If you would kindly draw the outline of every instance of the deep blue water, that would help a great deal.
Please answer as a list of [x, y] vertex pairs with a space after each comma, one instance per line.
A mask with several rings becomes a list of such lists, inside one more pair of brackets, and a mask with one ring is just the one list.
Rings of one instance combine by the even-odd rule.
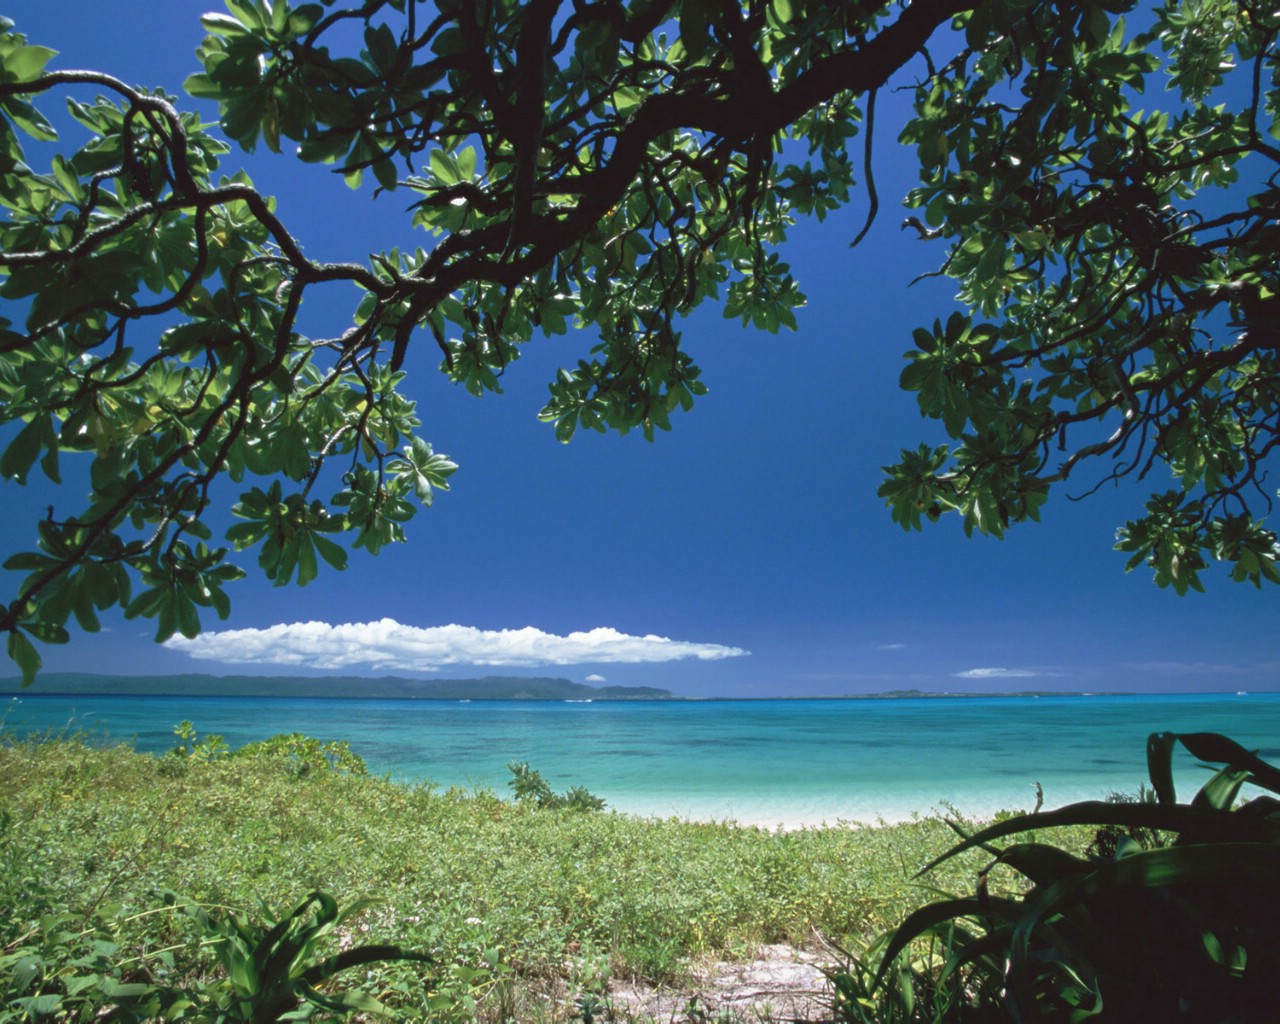
[[[17, 734], [83, 728], [155, 753], [173, 746], [173, 725], [189, 718], [201, 734], [221, 734], [233, 747], [278, 733], [298, 731], [324, 739], [346, 739], [374, 770], [400, 780], [506, 791], [508, 761], [527, 761], [559, 789], [582, 784], [617, 809], [631, 813], [791, 824], [900, 818], [948, 804], [974, 816], [1033, 805], [1035, 781], [1043, 784], [1047, 806], [1135, 790], [1145, 779], [1145, 741], [1151, 731], [1219, 731], [1280, 761], [1280, 695], [1182, 695], [651, 702], [474, 702], [263, 698], [156, 698], [24, 696], [0, 705], [0, 728]], [[1178, 781], [1189, 792], [1205, 774], [1187, 757]]]

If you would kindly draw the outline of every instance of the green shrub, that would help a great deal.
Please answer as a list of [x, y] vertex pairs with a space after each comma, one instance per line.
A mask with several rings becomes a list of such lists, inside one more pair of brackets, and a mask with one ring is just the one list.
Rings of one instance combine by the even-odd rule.
[[351, 749], [346, 741], [323, 741], [297, 732], [275, 735], [266, 740], [247, 744], [238, 750], [234, 756], [245, 758], [257, 758], [282, 765], [288, 773], [299, 778], [304, 777], [314, 770], [336, 772], [353, 775], [368, 775], [366, 762]]
[[565, 809], [579, 811], [603, 811], [607, 803], [581, 786], [574, 786], [562, 794], [555, 794], [550, 785], [538, 771], [531, 769], [527, 763], [512, 761], [507, 766], [513, 777], [508, 783], [512, 789], [518, 803], [531, 805], [541, 810]]
[[326, 954], [323, 944], [340, 936], [343, 925], [366, 908], [368, 902], [358, 901], [340, 913], [336, 901], [325, 893], [313, 892], [278, 920], [257, 921], [232, 912], [211, 912], [202, 906], [172, 900], [195, 920], [210, 941], [223, 974], [201, 985], [190, 1000], [199, 1020], [251, 1024], [273, 1024], [277, 1021], [299, 1019], [317, 1008], [344, 1016], [355, 1011], [385, 1013], [387, 1008], [362, 989], [336, 990], [331, 986], [336, 976], [353, 968], [397, 960], [433, 964], [431, 957], [389, 944], [354, 945]]
[[230, 755], [231, 749], [222, 736], [214, 734], [199, 739], [195, 726], [188, 720], [183, 720], [172, 730], [177, 741], [170, 753], [175, 758], [189, 758], [199, 761], [214, 761]]
[[[904, 980], [942, 1012], [887, 1017], [883, 1020], [986, 1020], [995, 1012], [1017, 1021], [1234, 1022], [1272, 1021], [1280, 1014], [1280, 914], [1280, 801], [1266, 792], [1236, 806], [1245, 782], [1280, 794], [1280, 771], [1224, 736], [1162, 733], [1148, 739], [1148, 766], [1154, 796], [1129, 802], [1091, 801], [998, 822], [968, 837], [925, 870], [978, 847], [992, 854], [973, 895], [940, 900], [910, 914], [885, 942], [882, 960], [868, 992], [857, 989], [866, 974], [849, 971], [848, 989], [892, 1003]], [[1094, 856], [1079, 857], [1036, 836], [1001, 848], [995, 842], [1061, 825], [1090, 825], [1108, 840], [1093, 845]], [[1171, 756], [1179, 743], [1201, 761], [1221, 766], [1188, 804], [1176, 801]], [[1023, 895], [996, 894], [989, 882], [993, 869], [1013, 869], [1028, 886]], [[916, 973], [909, 963], [922, 940], [931, 943], [938, 956], [932, 969]], [[848, 1008], [842, 1020], [864, 1020]]]
[[88, 920], [69, 911], [42, 913], [33, 927], [4, 946], [0, 958], [0, 1022], [67, 1021], [90, 1021], [98, 1017], [103, 1007], [113, 1007], [111, 1021], [142, 1022], [182, 1011], [180, 993], [165, 993], [146, 982], [127, 977], [121, 965], [122, 955], [106, 917], [96, 915]]

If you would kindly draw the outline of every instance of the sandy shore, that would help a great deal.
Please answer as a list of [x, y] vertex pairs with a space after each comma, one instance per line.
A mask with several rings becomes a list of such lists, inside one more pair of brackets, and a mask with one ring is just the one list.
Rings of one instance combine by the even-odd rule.
[[[880, 808], [859, 804], [837, 808], [778, 807], [747, 802], [738, 804], [720, 803], [677, 807], [672, 805], [642, 801], [622, 801], [608, 804], [609, 809], [633, 816], [760, 828], [768, 830], [797, 831], [808, 829], [873, 827], [953, 814], [957, 809], [967, 820], [989, 820], [1001, 808], [997, 805], [954, 808], [943, 804], [915, 807], [891, 805]], [[1033, 802], [1029, 802], [1024, 809], [1030, 811]]]

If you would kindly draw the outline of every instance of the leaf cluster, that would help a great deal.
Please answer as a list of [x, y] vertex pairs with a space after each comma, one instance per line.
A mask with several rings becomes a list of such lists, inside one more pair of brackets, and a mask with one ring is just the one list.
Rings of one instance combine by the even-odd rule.
[[[946, 1011], [934, 1017], [900, 1019], [1135, 1020], [1261, 1020], [1275, 1012], [1274, 978], [1280, 941], [1273, 913], [1280, 839], [1280, 771], [1227, 738], [1213, 733], [1156, 733], [1147, 742], [1151, 800], [1077, 803], [1052, 811], [1003, 819], [969, 836], [925, 871], [967, 850], [984, 849], [993, 857], [979, 875], [975, 895], [941, 899], [912, 913], [883, 941], [882, 958], [870, 990], [885, 984], [899, 1002], [911, 986], [922, 987]], [[1171, 756], [1180, 744], [1201, 761], [1220, 766], [1189, 802], [1177, 802]], [[1093, 856], [1081, 857], [1041, 837], [1045, 828], [1082, 825], [1098, 828], [1108, 842], [1093, 845]], [[993, 871], [1013, 869], [1028, 886], [1021, 896], [1000, 895], [988, 884]], [[922, 973], [905, 954], [920, 939], [929, 940], [933, 965]], [[1238, 803], [1245, 784], [1260, 788], [1263, 793]]]
[[1277, 358], [1276, 175], [1280, 168], [1280, 21], [1273, 7], [1232, 0], [1187, 0], [1162, 6], [1146, 17], [1121, 0], [1058, 7], [1019, 0], [999, 0], [961, 16], [968, 48], [916, 87], [914, 115], [900, 136], [918, 151], [922, 180], [907, 201], [923, 214], [922, 236], [945, 238], [948, 252], [939, 272], [955, 280], [966, 311], [916, 333], [900, 383], [957, 444], [905, 451], [879, 490], [904, 528], [920, 528], [922, 513], [960, 512], [966, 530], [1000, 536], [1011, 524], [1035, 518], [1050, 489], [1099, 466], [1084, 494], [1110, 482], [1167, 472], [1172, 487], [1154, 492], [1143, 514], [1118, 529], [1118, 548], [1131, 556], [1127, 567], [1149, 566], [1161, 587], [1202, 590], [1201, 571], [1221, 562], [1236, 581], [1280, 582], [1276, 532], [1265, 524], [1272, 498], [1265, 481], [1280, 439], [1280, 362]]
[[251, 919], [238, 914], [213, 912], [170, 896], [167, 901], [189, 914], [212, 943], [214, 954], [225, 974], [222, 982], [203, 986], [198, 997], [205, 1006], [191, 1019], [211, 1022], [265, 1022], [304, 1019], [317, 1009], [344, 1016], [353, 1012], [386, 1013], [384, 1005], [361, 989], [335, 991], [327, 984], [343, 971], [396, 960], [432, 964], [431, 957], [390, 944], [349, 946], [334, 954], [325, 953], [321, 946], [368, 906], [367, 900], [352, 903], [340, 912], [336, 901], [326, 893], [312, 892], [288, 912], [277, 916], [264, 906], [261, 919]]
[[[84, 504], [59, 497], [30, 549], [14, 552], [0, 630], [28, 682], [41, 664], [36, 644], [63, 642], [70, 619], [90, 631], [107, 608], [155, 620], [157, 639], [198, 633], [204, 617], [229, 613], [225, 586], [243, 575], [234, 553], [251, 550], [267, 579], [305, 584], [356, 546], [374, 553], [405, 538], [405, 524], [456, 468], [424, 440], [402, 376], [410, 346], [431, 345], [446, 376], [476, 395], [497, 390], [526, 343], [589, 327], [596, 340], [556, 375], [540, 415], [563, 441], [583, 429], [655, 436], [708, 390], [680, 332], [680, 318], [707, 302], [758, 330], [796, 329], [804, 296], [782, 253], [796, 216], [824, 217], [850, 202], [855, 176], [850, 149], [859, 132], [872, 217], [878, 205], [871, 165], [875, 95], [921, 53], [925, 66], [901, 140], [917, 148], [922, 181], [909, 197], [923, 236], [942, 238], [964, 311], [917, 332], [902, 383], [954, 441], [906, 453], [880, 490], [906, 529], [955, 510], [969, 530], [995, 535], [1038, 514], [1052, 486], [1107, 458], [1105, 481], [1168, 467], [1174, 489], [1121, 529], [1120, 546], [1179, 592], [1196, 587], [1206, 565], [1221, 560], [1237, 580], [1276, 581], [1280, 547], [1257, 508], [1280, 433], [1277, 356], [1277, 12], [1252, 0], [1178, 0], [1132, 28], [1123, 19], [1136, 0], [924, 0], [898, 7], [823, 0], [469, 3], [227, 0], [225, 13], [209, 14], [188, 93], [218, 107], [217, 125], [180, 110], [175, 99], [97, 72], [57, 70], [53, 51], [0, 24], [0, 368], [0, 479], [22, 486], [38, 472], [57, 484], [67, 458], [88, 464], [92, 493]], [[411, 196], [408, 219], [423, 241], [349, 264], [313, 261], [245, 173], [223, 170], [231, 146], [250, 151], [259, 143], [339, 173], [352, 188]], [[299, 330], [304, 299], [337, 286], [356, 291], [349, 322], [318, 338]], [[216, 541], [211, 520], [225, 480], [242, 487], [237, 524]], [[79, 142], [60, 139], [40, 103], [64, 92]]]
[[[565, 441], [580, 428], [654, 434], [707, 390], [682, 343], [677, 318], [707, 300], [722, 302], [725, 315], [767, 330], [793, 329], [804, 298], [778, 251], [796, 212], [821, 217], [847, 200], [853, 179], [845, 146], [857, 129], [859, 91], [883, 83], [952, 12], [952, 3], [930, 0], [905, 16], [896, 35], [892, 19], [843, 4], [789, 0], [742, 6], [710, 0], [660, 0], [642, 5], [490, 2], [478, 5], [377, 0], [357, 5], [228, 0], [225, 13], [209, 14], [188, 94], [218, 105], [216, 126], [179, 110], [173, 96], [139, 90], [104, 73], [48, 70], [54, 51], [31, 44], [6, 20], [0, 31], [0, 295], [12, 308], [0, 325], [0, 424], [13, 423], [0, 454], [0, 477], [24, 485], [37, 470], [56, 483], [68, 453], [90, 462], [92, 493], [87, 506], [54, 507], [34, 549], [16, 554], [6, 568], [23, 573], [0, 615], [11, 655], [30, 682], [41, 662], [34, 642], [63, 642], [69, 617], [88, 630], [108, 607], [157, 621], [156, 639], [198, 633], [205, 613], [228, 614], [224, 586], [243, 574], [233, 555], [250, 549], [269, 580], [307, 584], [324, 563], [341, 570], [349, 544], [373, 552], [403, 539], [416, 502], [428, 502], [456, 467], [413, 432], [419, 425], [400, 370], [412, 338], [435, 343], [446, 375], [476, 394], [495, 390], [524, 343], [591, 325], [600, 342], [554, 380], [542, 415]], [[244, 172], [225, 174], [226, 138], [243, 150], [293, 143], [301, 161], [331, 166], [355, 189], [372, 176], [375, 195], [407, 189], [411, 224], [432, 240], [412, 251], [392, 249], [362, 264], [313, 262]], [[358, 289], [350, 326], [318, 339], [298, 330], [304, 297], [337, 283]], [[67, 96], [83, 144], [64, 143], [37, 106], [48, 94], [97, 89], [92, 103]], [[220, 481], [247, 482], [225, 543], [214, 542], [209, 521]], [[47, 171], [36, 169], [24, 148], [32, 138], [57, 150]]]
[[603, 811], [607, 803], [581, 786], [573, 786], [562, 794], [556, 794], [538, 771], [530, 768], [526, 762], [512, 762], [506, 765], [512, 776], [508, 783], [518, 803], [527, 803], [541, 810], [562, 809], [581, 811]]

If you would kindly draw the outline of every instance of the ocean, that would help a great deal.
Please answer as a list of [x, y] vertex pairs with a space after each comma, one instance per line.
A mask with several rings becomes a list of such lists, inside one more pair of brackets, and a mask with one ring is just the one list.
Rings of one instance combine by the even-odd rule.
[[[848, 821], [893, 821], [953, 808], [970, 817], [987, 817], [1001, 809], [1032, 809], [1037, 781], [1043, 786], [1046, 808], [1116, 792], [1135, 793], [1146, 780], [1145, 743], [1150, 731], [1221, 732], [1270, 759], [1280, 759], [1280, 694], [1022, 696], [835, 700], [740, 700], [600, 702], [337, 700], [274, 698], [65, 697], [26, 695], [0, 699], [0, 731], [16, 735], [86, 729], [101, 738], [132, 743], [141, 751], [160, 752], [173, 746], [173, 725], [190, 719], [201, 736], [219, 734], [233, 747], [283, 732], [300, 732], [327, 740], [347, 740], [374, 773], [405, 782], [488, 789], [507, 796], [508, 762], [527, 761], [557, 790], [581, 784], [624, 813], [796, 828]], [[1184, 754], [1177, 775], [1180, 793], [1188, 798], [1207, 773]]]

